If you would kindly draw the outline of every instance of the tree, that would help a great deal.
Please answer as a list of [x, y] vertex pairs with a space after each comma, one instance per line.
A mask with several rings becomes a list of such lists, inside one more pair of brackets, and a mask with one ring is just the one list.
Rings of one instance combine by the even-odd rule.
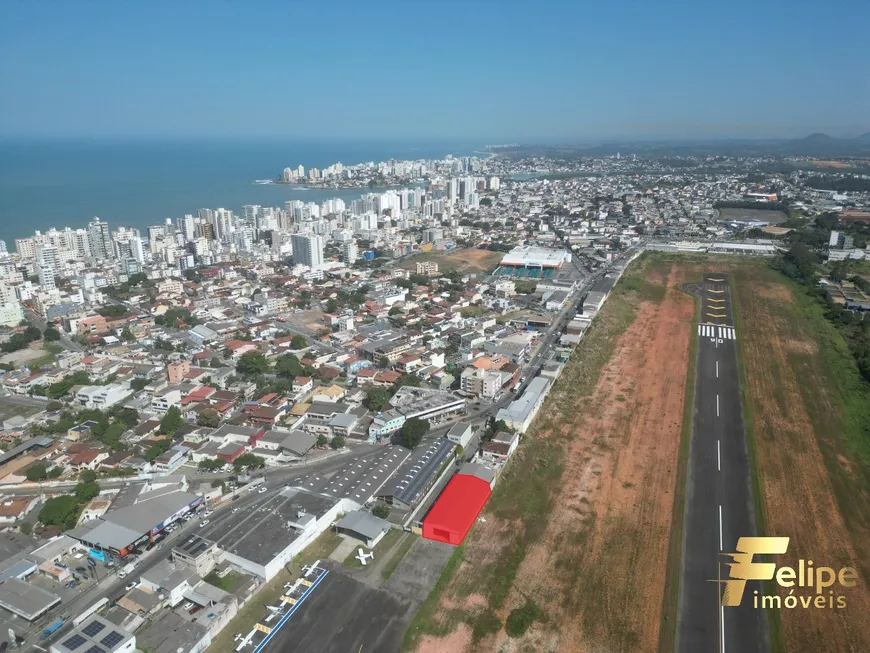
[[196, 421], [199, 426], [215, 428], [220, 424], [221, 419], [219, 414], [215, 409], [208, 408], [200, 412]]
[[212, 356], [210, 363], [210, 367], [215, 368], [219, 368], [223, 366], [223, 363], [219, 357], [214, 356], [213, 358]]
[[115, 419], [116, 423], [120, 423], [124, 430], [131, 429], [137, 426], [140, 422], [140, 417], [138, 411], [135, 409], [127, 407], [118, 408], [114, 407], [111, 412]]
[[316, 446], [323, 446], [327, 445], [329, 441], [327, 437], [325, 435], [321, 434], [317, 437]]
[[245, 453], [238, 457], [233, 463], [233, 465], [237, 472], [244, 468], [259, 468], [265, 466], [265, 459], [252, 453]]
[[296, 350], [305, 349], [308, 345], [307, 341], [305, 337], [301, 335], [295, 335], [292, 339], [290, 345], [291, 349]]
[[214, 459], [205, 459], [201, 460], [198, 464], [198, 469], [202, 471], [216, 471], [222, 468], [227, 462], [221, 459], [216, 458]]
[[80, 482], [75, 487], [74, 492], [79, 503], [84, 504], [91, 500], [100, 494], [100, 487], [98, 483], [94, 482]]
[[151, 462], [164, 453], [170, 448], [172, 444], [171, 440], [167, 438], [168, 439], [160, 440], [153, 445], [145, 452], [144, 457], [146, 461]]
[[281, 376], [290, 377], [304, 376], [304, 369], [299, 360], [294, 354], [288, 353], [278, 358], [275, 367], [276, 373]]
[[430, 421], [417, 418], [411, 418], [405, 421], [401, 429], [400, 442], [412, 450], [419, 445], [425, 435], [430, 429]]
[[64, 468], [60, 466], [56, 466], [51, 468], [48, 472], [48, 479], [54, 479], [58, 478], [64, 473]]
[[135, 340], [135, 336], [129, 328], [130, 327], [125, 327], [121, 333], [121, 339], [126, 342], [131, 342]]
[[57, 328], [52, 326], [48, 326], [43, 333], [43, 338], [47, 341], [51, 342], [60, 340], [61, 335]]
[[326, 307], [326, 313], [334, 313], [338, 310], [338, 305], [336, 299], [332, 298], [327, 300]]
[[74, 528], [77, 522], [79, 511], [79, 505], [76, 496], [72, 495], [60, 495], [47, 500], [40, 511], [39, 516], [39, 521], [47, 525], [54, 525], [66, 530]]
[[32, 523], [28, 522], [22, 522], [19, 527], [21, 533], [29, 536], [32, 532], [33, 527]]
[[44, 481], [47, 477], [47, 471], [45, 465], [41, 463], [36, 463], [26, 470], [25, 475], [28, 481], [33, 482]]
[[339, 449], [345, 446], [347, 440], [342, 436], [334, 436], [330, 443], [330, 447], [333, 449]]
[[268, 372], [270, 367], [269, 363], [264, 354], [259, 351], [251, 351], [242, 355], [238, 361], [236, 367], [237, 371], [244, 375], [253, 375], [264, 374]]
[[51, 412], [57, 411], [63, 409], [63, 404], [58, 401], [50, 401], [46, 406], [46, 411]]
[[160, 422], [160, 432], [164, 434], [171, 435], [182, 426], [185, 422], [182, 416], [179, 408], [175, 406], [171, 406]]
[[395, 385], [397, 388], [405, 386], [417, 387], [421, 387], [421, 380], [418, 376], [411, 374], [404, 373], [396, 382]]
[[369, 410], [376, 412], [383, 410], [388, 404], [391, 395], [387, 389], [382, 387], [373, 386], [368, 389], [364, 403]]
[[97, 473], [91, 470], [86, 469], [79, 473], [79, 480], [83, 483], [91, 483], [96, 481], [97, 477]]
[[373, 507], [371, 512], [373, 516], [383, 519], [387, 519], [389, 517], [390, 511], [389, 507], [387, 505], [379, 503]]
[[388, 312], [388, 316], [394, 316], [403, 314], [403, 310], [399, 307], [395, 305], [390, 308]]

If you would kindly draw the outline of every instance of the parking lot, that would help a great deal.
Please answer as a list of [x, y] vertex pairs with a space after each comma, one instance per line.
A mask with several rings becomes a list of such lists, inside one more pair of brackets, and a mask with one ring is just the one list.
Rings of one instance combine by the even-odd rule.
[[287, 651], [302, 651], [312, 653], [396, 651], [400, 650], [405, 628], [416, 605], [382, 590], [373, 589], [336, 571], [327, 575], [315, 590], [272, 638], [265, 648], [266, 653], [277, 653]]

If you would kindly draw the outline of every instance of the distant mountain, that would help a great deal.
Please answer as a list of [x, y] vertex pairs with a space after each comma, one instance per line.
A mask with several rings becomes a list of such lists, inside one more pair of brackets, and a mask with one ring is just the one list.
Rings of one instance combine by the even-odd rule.
[[821, 133], [814, 133], [802, 139], [799, 139], [799, 142], [809, 144], [828, 144], [838, 140], [833, 137], [827, 134]]
[[836, 138], [824, 133], [813, 133], [801, 139], [793, 140], [784, 144], [783, 153], [807, 156], [826, 156], [830, 157], [843, 156], [863, 156], [870, 155], [870, 132], [851, 138]]

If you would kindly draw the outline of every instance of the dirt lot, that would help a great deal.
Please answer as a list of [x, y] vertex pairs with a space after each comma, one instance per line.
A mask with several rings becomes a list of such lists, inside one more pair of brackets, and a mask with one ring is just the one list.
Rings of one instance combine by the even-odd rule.
[[[443, 595], [428, 637], [420, 639], [420, 650], [458, 651], [475, 650], [582, 651], [655, 651], [658, 645], [689, 352], [690, 325], [694, 312], [692, 299], [674, 288], [687, 279], [673, 265], [644, 261], [634, 265], [603, 308], [551, 394], [536, 424], [498, 485], [484, 515], [466, 541], [463, 561]], [[534, 600], [544, 617], [521, 638], [509, 641], [500, 623], [526, 600]]]
[[771, 210], [757, 209], [724, 208], [719, 210], [719, 221], [748, 220], [757, 220], [767, 222], [772, 225], [775, 225], [786, 221], [788, 217], [784, 212]]
[[790, 652], [841, 651], [870, 651], [870, 591], [867, 584], [870, 561], [870, 498], [867, 472], [850, 452], [847, 438], [855, 429], [850, 392], [842, 392], [842, 374], [834, 371], [844, 360], [830, 353], [838, 337], [819, 313], [778, 277], [766, 271], [763, 275], [738, 272], [736, 278], [743, 352], [753, 410], [752, 424], [768, 534], [790, 536], [789, 552], [778, 564], [796, 567], [798, 558], [811, 559], [818, 566], [863, 566], [863, 577], [855, 588], [840, 590], [849, 600], [846, 610], [781, 610], [781, 628], [774, 628], [774, 635]]
[[493, 271], [504, 256], [503, 252], [471, 248], [445, 252], [440, 251], [422, 253], [407, 257], [400, 262], [399, 267], [413, 271], [417, 262], [429, 261], [439, 263], [439, 271], [446, 271], [457, 270], [464, 273], [487, 273]]
[[849, 163], [840, 161], [828, 160], [815, 160], [811, 163], [817, 167], [834, 168], [848, 168], [852, 166]]

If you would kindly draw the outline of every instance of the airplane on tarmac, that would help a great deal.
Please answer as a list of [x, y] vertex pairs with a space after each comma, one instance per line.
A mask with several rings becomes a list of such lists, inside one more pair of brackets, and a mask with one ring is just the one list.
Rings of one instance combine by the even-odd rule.
[[366, 560], [373, 559], [373, 553], [366, 554], [362, 548], [358, 548], [358, 553], [355, 557], [363, 565], [361, 566], [366, 566], [367, 564]]

